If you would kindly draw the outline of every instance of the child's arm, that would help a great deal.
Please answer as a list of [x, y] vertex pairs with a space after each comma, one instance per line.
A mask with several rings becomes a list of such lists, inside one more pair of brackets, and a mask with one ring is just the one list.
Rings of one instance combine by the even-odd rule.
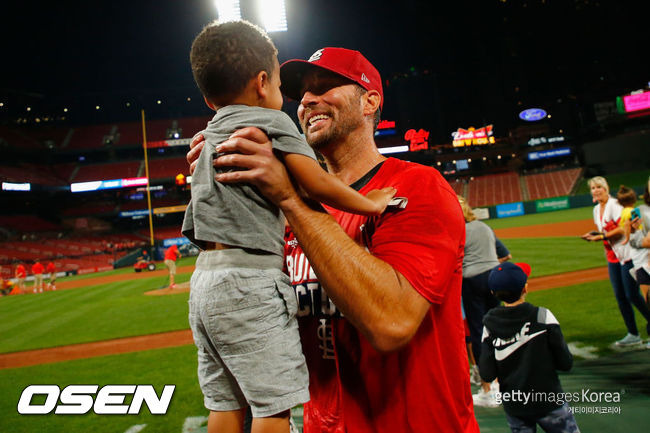
[[494, 352], [494, 347], [492, 343], [492, 339], [489, 335], [489, 332], [486, 333], [487, 329], [484, 327], [482, 336], [480, 357], [478, 361], [479, 371], [482, 380], [486, 382], [493, 382], [497, 377], [497, 369], [496, 360]]
[[392, 187], [369, 191], [366, 197], [359, 193], [334, 176], [326, 172], [314, 159], [300, 154], [290, 153], [284, 153], [285, 164], [289, 172], [306, 192], [310, 198], [343, 211], [372, 216], [381, 214], [397, 191]]
[[548, 340], [550, 349], [553, 357], [555, 368], [561, 371], [568, 371], [572, 368], [573, 358], [565, 341], [558, 321], [552, 313], [546, 308], [540, 307], [538, 314], [538, 321], [548, 327]]
[[568, 371], [572, 368], [573, 358], [564, 339], [559, 325], [552, 325], [549, 329], [549, 342], [553, 356], [556, 369], [562, 371]]

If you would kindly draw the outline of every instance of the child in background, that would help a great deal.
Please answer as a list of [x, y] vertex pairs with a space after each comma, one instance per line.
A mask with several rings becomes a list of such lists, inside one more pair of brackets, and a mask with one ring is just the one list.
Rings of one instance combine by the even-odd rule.
[[56, 267], [53, 261], [51, 261], [47, 264], [46, 269], [47, 274], [48, 272], [49, 278], [48, 284], [47, 286], [48, 290], [56, 290], [56, 284], [57, 272]]
[[[631, 232], [630, 239], [630, 243], [634, 249], [645, 249], [650, 248], [650, 179], [649, 179], [644, 190], [643, 199], [644, 203], [638, 206], [640, 217], [639, 219], [633, 218], [629, 226], [626, 224], [627, 230]], [[648, 254], [648, 263], [641, 268], [636, 270], [636, 276], [647, 306], [650, 308], [650, 270], [647, 269], [650, 267], [650, 254]], [[646, 345], [650, 350], [650, 340]]]
[[[287, 275], [283, 273], [284, 218], [278, 208], [251, 185], [243, 184], [224, 185], [214, 180], [222, 170], [215, 170], [213, 162], [220, 154], [219, 144], [227, 140], [239, 129], [252, 126], [263, 130], [271, 140], [274, 152], [282, 159], [292, 177], [311, 199], [348, 212], [380, 216], [396, 192], [394, 188], [370, 191], [365, 197], [321, 168], [314, 154], [289, 116], [281, 111], [283, 102], [276, 48], [262, 29], [244, 21], [209, 24], [193, 41], [190, 57], [193, 74], [208, 106], [217, 112], [204, 131], [205, 144], [193, 174], [191, 190], [192, 197], [183, 222], [183, 234], [202, 249], [191, 279], [190, 322], [199, 357], [199, 378], [206, 408], [210, 410], [208, 431], [240, 432], [246, 407], [250, 406], [253, 415], [252, 432], [289, 432], [289, 409], [309, 399], [307, 369], [301, 347], [296, 319], [297, 301]], [[327, 112], [312, 117], [313, 122], [328, 122]]]
[[[617, 200], [622, 207], [621, 216], [618, 226], [623, 228], [625, 235], [625, 250], [628, 260], [627, 262], [623, 263], [624, 271], [629, 272], [636, 281], [639, 287], [629, 298], [631, 303], [635, 305], [648, 322], [646, 329], [650, 337], [650, 312], [647, 301], [647, 296], [650, 283], [650, 268], [648, 250], [647, 248], [635, 248], [629, 242], [631, 231], [632, 212], [637, 202], [637, 196], [634, 189], [621, 185], [617, 194]], [[643, 231], [643, 225], [638, 229]]]
[[[482, 379], [489, 382], [497, 378], [501, 387], [495, 398], [503, 404], [508, 424], [513, 432], [534, 432], [538, 424], [547, 432], [566, 433], [579, 432], [575, 419], [566, 402], [555, 399], [563, 392], [556, 370], [567, 371], [571, 369], [573, 359], [562, 334], [558, 321], [549, 310], [526, 303], [527, 281], [531, 269], [528, 264], [505, 262], [495, 267], [490, 273], [488, 283], [490, 289], [503, 304], [488, 311], [483, 320], [484, 326], [479, 368]], [[548, 398], [533, 398], [533, 396], [543, 396]]]

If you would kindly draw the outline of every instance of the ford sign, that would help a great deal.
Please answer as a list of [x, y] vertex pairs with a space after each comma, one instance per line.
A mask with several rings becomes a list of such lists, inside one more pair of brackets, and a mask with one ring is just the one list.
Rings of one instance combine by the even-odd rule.
[[548, 113], [544, 110], [539, 108], [531, 108], [523, 111], [519, 113], [520, 119], [531, 122], [540, 120], [546, 117]]

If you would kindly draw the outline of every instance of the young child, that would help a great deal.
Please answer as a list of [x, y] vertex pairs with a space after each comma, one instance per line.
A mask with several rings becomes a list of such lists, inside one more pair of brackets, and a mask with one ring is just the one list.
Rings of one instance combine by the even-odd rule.
[[246, 184], [224, 185], [216, 181], [213, 161], [219, 154], [217, 147], [240, 128], [252, 126], [260, 128], [271, 139], [274, 151], [283, 161], [296, 183], [312, 199], [349, 212], [371, 215], [381, 214], [395, 193], [394, 187], [372, 191], [365, 197], [322, 169], [314, 154], [288, 115], [280, 111], [283, 103], [276, 47], [262, 29], [244, 21], [209, 24], [192, 43], [190, 59], [195, 80], [207, 105], [217, 113], [203, 132], [205, 143], [192, 178], [192, 197], [185, 214], [182, 233], [201, 248], [191, 280], [190, 309], [189, 318], [195, 342], [198, 348], [199, 380], [204, 396], [204, 405], [210, 410], [209, 431], [217, 424], [219, 432], [240, 432], [246, 407], [250, 406], [253, 415], [252, 432], [289, 432], [289, 409], [309, 399], [307, 370], [301, 348], [296, 319], [297, 301], [288, 277], [283, 271], [284, 218], [278, 208], [262, 196], [254, 186]]
[[[630, 242], [632, 213], [637, 201], [637, 196], [634, 189], [621, 185], [617, 194], [617, 199], [622, 208], [619, 227], [623, 228], [625, 238], [624, 243], [625, 252], [627, 256], [628, 261], [622, 264], [625, 272], [629, 272], [637, 282], [640, 290], [640, 295], [636, 287], [629, 298], [630, 303], [634, 304], [647, 321], [646, 329], [650, 337], [650, 310], [647, 303], [650, 280], [650, 268], [648, 248], [635, 248]], [[644, 230], [642, 225], [639, 230]]]
[[527, 279], [530, 274], [530, 266], [524, 263], [503, 262], [490, 271], [488, 283], [490, 290], [505, 304], [492, 309], [485, 315], [479, 368], [482, 379], [489, 382], [497, 378], [501, 387], [496, 399], [502, 401], [508, 423], [513, 432], [535, 431], [537, 423], [547, 432], [579, 432], [578, 426], [567, 404], [557, 399], [563, 392], [556, 370], [567, 371], [571, 369], [573, 359], [564, 340], [558, 321], [549, 310], [525, 302]]

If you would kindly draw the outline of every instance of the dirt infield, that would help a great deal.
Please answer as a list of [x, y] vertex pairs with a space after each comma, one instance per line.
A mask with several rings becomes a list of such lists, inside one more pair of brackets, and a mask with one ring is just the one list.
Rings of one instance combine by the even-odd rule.
[[582, 220], [567, 222], [544, 224], [508, 228], [500, 229], [496, 229], [495, 232], [499, 238], [505, 239], [512, 238], [528, 238], [576, 236], [577, 237], [585, 233], [595, 229], [594, 223], [592, 219]]
[[[190, 329], [163, 333], [51, 348], [4, 354], [0, 354], [0, 369], [13, 368], [85, 358], [192, 344], [193, 340]], [[495, 230], [496, 234], [501, 238], [578, 236], [594, 228], [592, 219], [571, 222], [547, 224]], [[529, 279], [529, 291], [542, 290], [607, 279], [608, 275], [606, 266], [597, 268]], [[167, 269], [149, 272], [133, 273], [94, 277], [66, 282], [62, 282], [57, 285], [59, 289], [69, 289], [80, 288], [94, 285], [167, 275]], [[189, 291], [189, 283], [178, 284], [175, 289], [162, 289], [149, 291], [146, 295], [160, 295], [181, 293]], [[193, 271], [194, 266], [184, 266], [177, 269], [177, 273], [188, 273]]]

